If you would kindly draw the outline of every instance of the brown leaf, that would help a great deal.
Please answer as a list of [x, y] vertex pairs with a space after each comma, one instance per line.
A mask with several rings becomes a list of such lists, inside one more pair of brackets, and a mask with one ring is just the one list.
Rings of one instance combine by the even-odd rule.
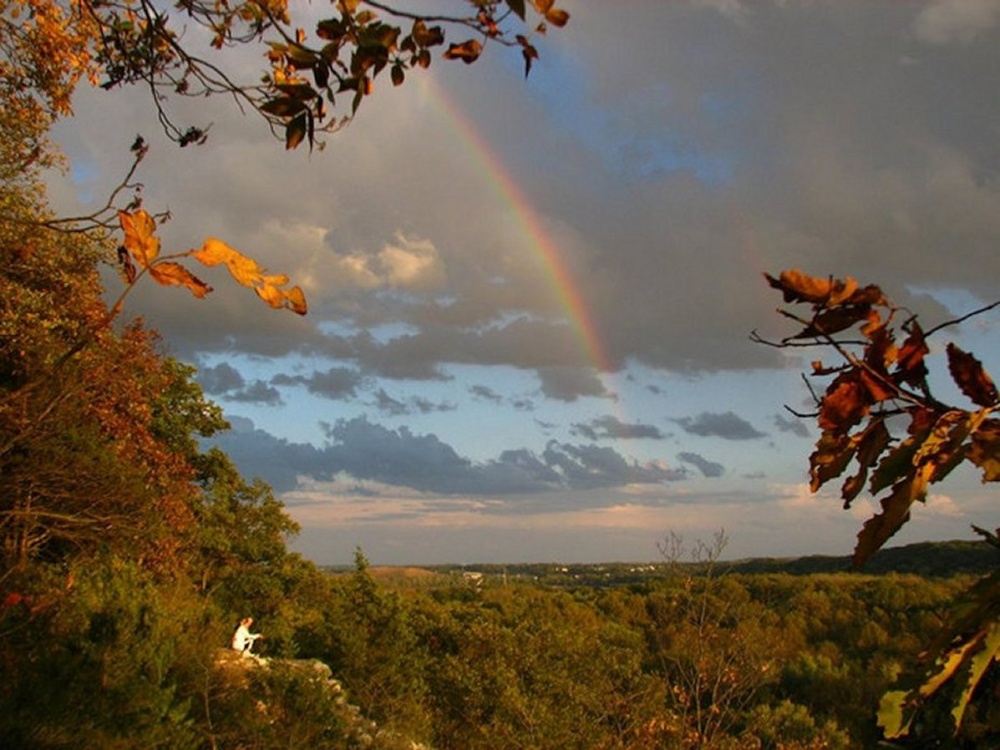
[[562, 9], [553, 8], [545, 13], [546, 20], [553, 25], [560, 28], [565, 26], [569, 19], [569, 13]]
[[523, 21], [525, 20], [525, 0], [506, 0], [507, 4], [516, 15]]
[[160, 262], [149, 267], [149, 272], [153, 279], [162, 285], [168, 286], [172, 285], [183, 286], [189, 289], [196, 298], [202, 298], [212, 291], [212, 287], [200, 280], [183, 266], [173, 262]]
[[810, 491], [815, 492], [828, 481], [840, 475], [850, 462], [855, 453], [855, 448], [847, 434], [824, 431], [816, 443], [816, 447], [810, 457]]
[[809, 325], [793, 338], [810, 338], [825, 335], [831, 335], [847, 329], [868, 317], [869, 308], [862, 306], [841, 306], [823, 309], [815, 315]]
[[972, 435], [971, 446], [967, 453], [967, 457], [971, 463], [983, 470], [982, 482], [989, 482], [1000, 481], [1000, 419], [990, 418], [984, 421]]
[[876, 403], [892, 399], [898, 395], [898, 389], [887, 378], [883, 378], [865, 369], [859, 370], [859, 377], [870, 397], [871, 403]]
[[782, 291], [785, 303], [808, 302], [818, 305], [837, 305], [851, 298], [857, 289], [857, 282], [848, 276], [845, 281], [810, 276], [796, 269], [781, 271], [779, 278], [764, 274], [769, 284], [774, 288]]
[[826, 430], [846, 431], [855, 425], [868, 413], [870, 405], [867, 391], [859, 381], [856, 373], [848, 372], [837, 377], [829, 387], [821, 402], [818, 423], [821, 429]]
[[921, 384], [929, 373], [923, 360], [929, 352], [922, 330], [914, 320], [910, 327], [909, 335], [899, 351], [897, 358], [897, 368], [893, 376], [900, 382], [915, 386]]
[[923, 500], [926, 493], [927, 480], [923, 472], [915, 471], [912, 475], [894, 486], [891, 494], [881, 500], [882, 513], [876, 515], [866, 521], [858, 535], [853, 557], [854, 566], [859, 568], [899, 530], [910, 519], [910, 508], [915, 500]]
[[841, 494], [844, 501], [844, 508], [849, 508], [852, 502], [862, 490], [868, 475], [868, 469], [876, 464], [880, 456], [891, 440], [891, 435], [885, 426], [883, 418], [873, 418], [864, 431], [851, 439], [852, 444], [857, 445], [856, 456], [859, 469], [857, 473], [845, 481]]
[[480, 55], [482, 50], [482, 44], [477, 40], [471, 39], [459, 44], [451, 44], [448, 49], [444, 54], [445, 59], [453, 60], [457, 59], [462, 61], [468, 65], [476, 61]]
[[983, 368], [981, 363], [977, 358], [961, 349], [953, 343], [949, 342], [947, 349], [949, 369], [953, 379], [963, 393], [967, 397], [977, 405], [983, 407], [991, 407], [997, 404], [998, 398], [998, 393], [993, 381]]

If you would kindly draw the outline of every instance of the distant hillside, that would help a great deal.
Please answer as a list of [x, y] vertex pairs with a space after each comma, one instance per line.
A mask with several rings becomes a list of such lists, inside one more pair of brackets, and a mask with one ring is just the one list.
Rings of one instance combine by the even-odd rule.
[[[521, 563], [501, 564], [431, 565], [422, 567], [374, 566], [369, 571], [374, 577], [401, 586], [434, 586], [451, 579], [476, 586], [484, 581], [531, 581], [539, 584], [558, 587], [627, 585], [661, 578], [677, 568], [664, 562], [640, 563]], [[1000, 560], [1000, 551], [980, 541], [920, 542], [877, 552], [860, 573], [874, 575], [893, 573], [914, 574], [929, 578], [946, 578], [958, 575], [978, 575], [993, 571]], [[718, 562], [718, 569], [729, 573], [750, 574], [779, 573], [794, 575], [855, 572], [849, 555], [839, 556], [814, 555], [794, 558], [754, 558]], [[353, 569], [346, 566], [330, 566], [325, 568], [329, 573], [346, 574]]]
[[[861, 572], [871, 574], [898, 573], [910, 573], [928, 577], [947, 577], [959, 574], [982, 574], [996, 568], [1000, 551], [982, 542], [976, 541], [950, 541], [946, 542], [925, 542], [884, 549], [875, 554]], [[780, 572], [797, 575], [851, 571], [853, 567], [849, 556], [821, 556], [817, 555], [794, 558], [757, 558], [737, 561], [729, 564], [731, 571], [743, 573], [767, 573]]]

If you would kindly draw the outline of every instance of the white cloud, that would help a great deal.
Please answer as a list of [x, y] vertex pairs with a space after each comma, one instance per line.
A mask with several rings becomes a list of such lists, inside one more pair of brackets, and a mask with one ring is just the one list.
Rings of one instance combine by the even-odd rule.
[[1000, 0], [936, 0], [920, 11], [914, 23], [915, 34], [920, 40], [936, 44], [959, 43], [968, 44], [984, 33], [995, 28], [1000, 21]]

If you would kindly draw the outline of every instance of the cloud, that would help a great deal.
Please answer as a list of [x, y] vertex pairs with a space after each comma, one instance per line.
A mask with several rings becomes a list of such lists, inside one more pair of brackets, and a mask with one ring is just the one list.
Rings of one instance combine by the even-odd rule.
[[475, 384], [469, 387], [469, 392], [477, 398], [495, 403], [501, 403], [502, 397], [497, 392], [487, 386]]
[[281, 396], [278, 390], [265, 382], [261, 380], [256, 380], [247, 386], [236, 391], [233, 391], [225, 395], [225, 399], [237, 402], [252, 403], [270, 406], [278, 406], [283, 404]]
[[657, 461], [641, 463], [627, 458], [610, 448], [549, 441], [541, 455], [523, 448], [502, 451], [497, 458], [473, 463], [433, 434], [418, 435], [405, 427], [392, 430], [361, 417], [322, 426], [329, 442], [322, 448], [282, 440], [254, 427], [250, 420], [236, 420], [233, 430], [214, 440], [245, 470], [272, 483], [280, 491], [292, 490], [303, 476], [326, 480], [339, 475], [430, 493], [484, 497], [547, 493], [563, 490], [672, 482], [688, 478], [683, 469], [672, 469]]
[[330, 399], [339, 400], [355, 396], [358, 388], [362, 385], [364, 379], [360, 372], [353, 369], [344, 367], [332, 367], [324, 371], [314, 371], [310, 376], [280, 374], [273, 376], [270, 381], [272, 385], [290, 386], [295, 385], [304, 385], [310, 393]]
[[418, 396], [410, 396], [404, 401], [393, 398], [383, 389], [379, 389], [376, 393], [375, 407], [384, 413], [391, 416], [400, 416], [412, 414], [428, 414], [436, 412], [452, 411], [456, 408], [454, 404], [446, 403], [435, 403], [425, 398]]
[[228, 391], [240, 389], [244, 386], [244, 380], [240, 372], [227, 363], [223, 362], [215, 366], [209, 367], [201, 367], [197, 370], [196, 377], [206, 393], [214, 395], [224, 394]]
[[546, 366], [538, 369], [538, 373], [541, 380], [541, 390], [546, 397], [564, 401], [573, 401], [585, 396], [605, 396], [607, 392], [601, 380], [590, 369], [574, 367]]
[[979, 36], [996, 27], [1000, 21], [1000, 2], [996, 0], [936, 0], [920, 10], [914, 22], [914, 30], [918, 39], [935, 44], [954, 43], [969, 44]]
[[798, 437], [805, 438], [810, 437], [810, 432], [804, 420], [798, 418], [788, 419], [779, 413], [774, 415], [774, 424], [780, 432], [788, 432]]
[[588, 423], [578, 423], [572, 428], [573, 432], [589, 440], [612, 439], [649, 439], [662, 440], [664, 436], [660, 429], [653, 425], [638, 423], [626, 423], [611, 415], [597, 418]]
[[765, 437], [766, 433], [759, 432], [748, 422], [730, 411], [723, 413], [717, 413], [703, 412], [695, 417], [686, 417], [673, 420], [687, 433], [707, 437], [719, 437], [729, 440], [752, 440]]
[[724, 466], [718, 463], [710, 461], [698, 454], [689, 452], [680, 452], [677, 457], [680, 461], [694, 465], [706, 478], [715, 478], [723, 476], [725, 472]]

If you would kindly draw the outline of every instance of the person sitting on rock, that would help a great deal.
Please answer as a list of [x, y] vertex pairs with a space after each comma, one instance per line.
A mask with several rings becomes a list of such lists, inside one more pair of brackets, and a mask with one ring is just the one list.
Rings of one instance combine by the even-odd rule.
[[256, 639], [262, 637], [262, 633], [251, 633], [250, 628], [253, 623], [253, 617], [245, 617], [240, 622], [232, 638], [231, 645], [233, 649], [246, 656], [251, 655], [252, 646]]

